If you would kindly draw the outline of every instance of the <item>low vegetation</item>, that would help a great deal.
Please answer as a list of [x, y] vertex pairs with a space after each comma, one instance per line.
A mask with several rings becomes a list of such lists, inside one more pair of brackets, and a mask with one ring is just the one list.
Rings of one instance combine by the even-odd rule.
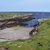
[[[3, 19], [8, 18], [17, 17], [26, 16], [27, 15], [28, 16], [28, 14], [20, 13], [0, 13], [0, 18], [5, 18]], [[34, 14], [29, 14], [29, 15], [33, 15]]]
[[22, 26], [18, 26], [20, 25], [12, 27], [14, 30], [18, 30], [22, 28]]
[[10, 41], [4, 42], [0, 42], [0, 46], [4, 46], [4, 48], [7, 47], [8, 49], [9, 50], [50, 50], [50, 20], [43, 21], [43, 24], [38, 27], [38, 33], [30, 38], [31, 39], [21, 40]]

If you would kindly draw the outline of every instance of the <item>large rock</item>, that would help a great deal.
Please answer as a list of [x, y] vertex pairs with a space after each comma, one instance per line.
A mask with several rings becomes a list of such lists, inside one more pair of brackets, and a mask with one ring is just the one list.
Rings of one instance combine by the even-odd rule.
[[5, 28], [7, 29], [0, 30], [0, 41], [4, 41], [5, 39], [5, 41], [12, 40], [25, 39], [30, 38], [30, 34], [29, 36], [30, 31], [34, 29], [35, 28], [22, 28], [18, 30], [14, 30], [13, 28]]

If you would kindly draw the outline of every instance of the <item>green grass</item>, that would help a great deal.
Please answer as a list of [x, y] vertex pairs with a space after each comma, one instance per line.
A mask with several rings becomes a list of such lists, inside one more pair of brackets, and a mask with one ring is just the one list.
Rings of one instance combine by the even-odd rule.
[[[23, 40], [19, 40], [6, 42], [2, 42], [1, 41], [0, 46], [3, 46], [8, 47], [9, 45], [9, 50], [50, 50], [50, 20], [47, 20], [43, 22], [43, 24], [38, 27], [38, 33], [30, 38], [31, 39]], [[31, 41], [30, 42], [30, 40], [31, 40]]]
[[0, 13], [0, 18], [10, 18], [14, 16], [19, 17], [24, 15], [28, 15], [29, 14], [19, 13]]

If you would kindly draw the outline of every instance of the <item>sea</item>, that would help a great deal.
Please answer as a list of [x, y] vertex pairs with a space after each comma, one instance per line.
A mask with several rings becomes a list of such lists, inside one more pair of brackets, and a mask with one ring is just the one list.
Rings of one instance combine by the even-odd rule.
[[35, 15], [31, 17], [36, 19], [29, 20], [31, 21], [23, 22], [23, 23], [28, 25], [25, 26], [23, 26], [27, 28], [34, 27], [35, 24], [38, 24], [38, 19], [45, 18], [46, 18], [50, 17], [50, 12], [24, 12], [24, 14], [31, 14]]

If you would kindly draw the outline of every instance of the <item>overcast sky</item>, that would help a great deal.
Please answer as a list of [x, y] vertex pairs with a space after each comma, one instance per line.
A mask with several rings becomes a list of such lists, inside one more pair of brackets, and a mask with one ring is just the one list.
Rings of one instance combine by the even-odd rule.
[[34, 12], [50, 12], [50, 0], [0, 0], [0, 12], [9, 12], [7, 11], [12, 12], [10, 11], [14, 12], [13, 11], [19, 12], [17, 11], [21, 12], [19, 11], [23, 12], [21, 11], [31, 12], [29, 11]]

